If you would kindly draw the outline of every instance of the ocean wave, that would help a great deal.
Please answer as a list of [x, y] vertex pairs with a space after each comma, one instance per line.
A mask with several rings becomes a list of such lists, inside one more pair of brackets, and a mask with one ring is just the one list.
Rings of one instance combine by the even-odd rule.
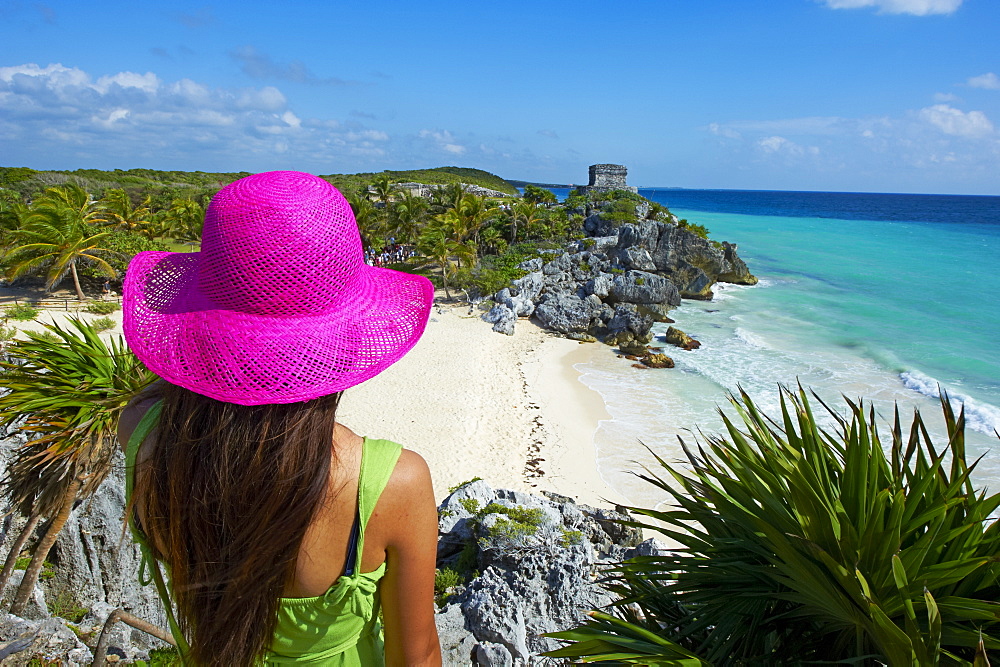
[[[1000, 408], [990, 404], [979, 401], [959, 392], [949, 391], [945, 388], [953, 406], [957, 408], [964, 404], [966, 423], [972, 429], [989, 435], [1000, 431]], [[907, 388], [932, 398], [940, 398], [940, 385], [939, 381], [918, 371], [905, 371], [899, 374], [903, 384]]]
[[750, 347], [756, 349], [772, 349], [764, 340], [763, 338], [741, 327], [737, 327], [734, 331], [736, 338], [740, 340]]

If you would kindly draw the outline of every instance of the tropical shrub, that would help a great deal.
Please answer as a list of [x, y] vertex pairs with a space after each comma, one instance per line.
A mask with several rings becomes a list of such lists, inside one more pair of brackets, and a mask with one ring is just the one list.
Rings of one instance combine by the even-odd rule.
[[674, 506], [661, 509], [630, 508], [646, 518], [635, 522], [684, 546], [664, 555], [635, 558], [618, 566], [606, 586], [621, 597], [609, 613], [596, 613], [580, 627], [552, 635], [570, 643], [548, 655], [585, 661], [610, 660], [628, 664], [697, 665], [803, 664], [988, 665], [987, 657], [1000, 660], [1000, 524], [994, 519], [1000, 496], [975, 490], [966, 458], [963, 411], [956, 416], [946, 396], [941, 401], [949, 441], [935, 446], [918, 412], [905, 432], [897, 410], [884, 448], [872, 406], [848, 400], [847, 418], [823, 404], [835, 427], [821, 428], [812, 412], [807, 394], [801, 390], [783, 390], [779, 420], [761, 413], [745, 393], [730, 398], [740, 418], [734, 422], [724, 414], [725, 432], [690, 449], [682, 440], [691, 472], [657, 457], [661, 473], [648, 471], [640, 477], [661, 490]]
[[118, 303], [111, 301], [98, 301], [89, 303], [84, 309], [86, 312], [94, 314], [107, 315], [118, 311], [121, 307]]
[[107, 344], [88, 323], [73, 318], [66, 328], [53, 324], [44, 325], [51, 337], [25, 331], [27, 339], [15, 341], [7, 350], [8, 360], [0, 362], [0, 380], [7, 391], [0, 396], [0, 427], [9, 431], [17, 429], [27, 434], [29, 440], [13, 451], [0, 484], [0, 492], [9, 499], [8, 512], [18, 512], [29, 519], [10, 546], [0, 579], [0, 591], [4, 588], [26, 543], [43, 518], [48, 519], [37, 541], [10, 610], [15, 615], [22, 613], [45, 563], [45, 559], [76, 502], [93, 494], [109, 472], [115, 448], [115, 431], [120, 414], [134, 395], [156, 378], [116, 337]]
[[30, 321], [35, 319], [40, 312], [39, 308], [26, 304], [19, 304], [7, 307], [4, 311], [4, 317], [16, 321]]
[[109, 330], [115, 327], [115, 321], [109, 317], [102, 317], [91, 320], [90, 324], [96, 332], [101, 332]]

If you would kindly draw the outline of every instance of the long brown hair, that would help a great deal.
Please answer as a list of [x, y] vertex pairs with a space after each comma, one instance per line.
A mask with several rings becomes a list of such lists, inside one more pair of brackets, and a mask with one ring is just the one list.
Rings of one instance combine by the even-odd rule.
[[190, 658], [195, 664], [217, 666], [250, 665], [263, 654], [273, 638], [281, 592], [292, 579], [300, 544], [318, 508], [327, 500], [334, 456], [333, 432], [339, 393], [305, 402], [280, 405], [243, 406], [211, 399], [163, 382], [163, 409], [155, 442], [137, 471], [132, 502], [142, 515], [136, 522], [145, 534], [155, 557], [169, 565], [173, 598], [178, 610], [178, 622], [191, 647]]

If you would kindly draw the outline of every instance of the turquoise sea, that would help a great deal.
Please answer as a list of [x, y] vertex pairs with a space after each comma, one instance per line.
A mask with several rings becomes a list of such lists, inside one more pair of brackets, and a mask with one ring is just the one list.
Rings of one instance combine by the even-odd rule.
[[676, 215], [708, 227], [712, 238], [733, 242], [761, 284], [754, 287], [718, 285], [713, 302], [686, 301], [672, 313], [678, 327], [702, 342], [698, 351], [667, 350], [678, 364], [674, 370], [642, 371], [609, 352], [577, 367], [585, 384], [601, 393], [613, 419], [602, 422], [596, 437], [599, 467], [606, 481], [633, 503], [648, 504], [662, 500], [630, 472], [653, 462], [644, 445], [671, 459], [682, 458], [677, 436], [692, 440], [694, 431], [717, 432], [722, 428], [716, 407], [726, 406], [726, 393], [742, 385], [766, 410], [777, 411], [777, 385], [800, 383], [815, 390], [828, 403], [843, 406], [840, 396], [871, 399], [880, 413], [890, 419], [895, 402], [905, 417], [917, 407], [941, 437], [938, 387], [965, 406], [970, 455], [983, 457], [974, 477], [979, 485], [1000, 491], [1000, 394], [1000, 276], [995, 258], [1000, 254], [1000, 197], [980, 197], [642, 189], [640, 193], [669, 207]]

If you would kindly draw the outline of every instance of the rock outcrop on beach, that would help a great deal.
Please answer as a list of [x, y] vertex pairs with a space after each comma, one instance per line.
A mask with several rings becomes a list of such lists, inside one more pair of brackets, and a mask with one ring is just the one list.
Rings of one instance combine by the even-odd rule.
[[652, 540], [642, 544], [640, 530], [620, 523], [629, 518], [623, 507], [614, 511], [579, 505], [569, 498], [552, 494], [543, 497], [493, 488], [481, 480], [464, 485], [452, 493], [439, 507], [438, 568], [479, 574], [450, 588], [437, 617], [445, 665], [538, 665], [563, 663], [538, 655], [561, 645], [541, 634], [575, 626], [591, 610], [607, 606], [613, 599], [597, 582], [607, 565], [657, 548]]
[[[644, 344], [651, 340], [650, 330], [653, 323], [672, 321], [666, 314], [685, 298], [706, 300], [713, 298], [712, 287], [717, 281], [751, 285], [757, 282], [732, 244], [705, 239], [674, 222], [643, 221], [614, 228], [597, 211], [586, 219], [585, 229], [608, 235], [584, 238], [550, 260], [532, 259], [519, 267], [529, 273], [494, 295], [495, 306], [483, 317], [499, 332], [511, 335], [517, 318], [533, 317], [541, 326], [569, 337], [584, 340], [600, 339], [611, 345]], [[637, 219], [645, 215], [637, 210]]]

